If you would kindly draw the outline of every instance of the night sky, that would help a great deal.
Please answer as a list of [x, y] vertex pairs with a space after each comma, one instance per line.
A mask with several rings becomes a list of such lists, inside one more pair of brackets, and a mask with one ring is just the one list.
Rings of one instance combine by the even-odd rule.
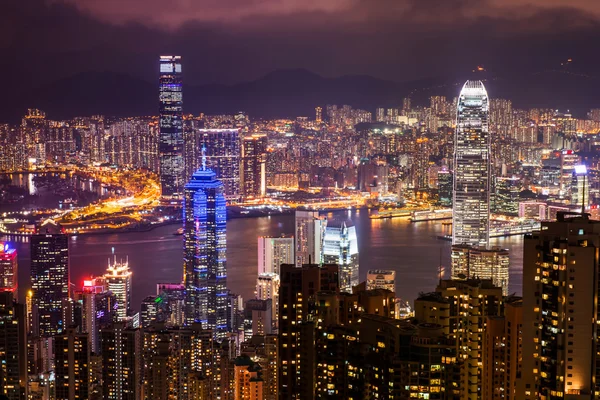
[[124, 74], [150, 82], [155, 82], [158, 54], [180, 54], [185, 58], [185, 83], [194, 85], [218, 83], [232, 84], [256, 79], [274, 70], [292, 68], [304, 68], [326, 77], [358, 74], [399, 82], [434, 77], [457, 76], [481, 63], [493, 74], [504, 76], [560, 68], [560, 62], [572, 57], [577, 72], [594, 74], [600, 64], [600, 2], [596, 0], [167, 0], [0, 0], [0, 46], [3, 54], [0, 65], [6, 91], [27, 91], [82, 72], [107, 71]]

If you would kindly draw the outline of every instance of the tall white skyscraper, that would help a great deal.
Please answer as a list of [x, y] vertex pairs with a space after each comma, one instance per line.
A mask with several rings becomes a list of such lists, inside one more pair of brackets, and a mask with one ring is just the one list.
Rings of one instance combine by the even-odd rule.
[[327, 220], [323, 217], [319, 217], [318, 211], [296, 211], [295, 216], [295, 261], [296, 267], [300, 267], [304, 264], [312, 263], [315, 264], [320, 264], [322, 260], [322, 248], [324, 231], [327, 225]]
[[482, 81], [467, 81], [462, 88], [458, 101], [454, 148], [454, 171], [453, 210], [453, 225], [452, 244], [488, 247], [489, 243], [489, 232], [490, 160], [490, 139], [488, 127], [489, 114], [487, 93]]
[[279, 275], [279, 272], [281, 264], [294, 264], [294, 238], [282, 236], [280, 237], [258, 237], [258, 274], [271, 273]]
[[323, 244], [323, 262], [326, 264], [337, 264], [339, 267], [339, 287], [341, 292], [352, 293], [352, 288], [359, 284], [359, 270], [358, 247], [356, 231], [354, 226], [347, 226], [346, 222], [342, 222], [339, 226], [327, 226], [325, 232]]

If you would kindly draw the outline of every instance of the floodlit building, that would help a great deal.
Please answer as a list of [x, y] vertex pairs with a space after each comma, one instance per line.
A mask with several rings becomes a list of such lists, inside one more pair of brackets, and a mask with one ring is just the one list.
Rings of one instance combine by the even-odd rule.
[[366, 286], [367, 290], [380, 289], [386, 289], [396, 293], [395, 284], [395, 271], [389, 270], [369, 270], [367, 276]]
[[491, 248], [487, 249], [462, 245], [454, 245], [451, 250], [452, 274], [452, 279], [490, 279], [496, 287], [501, 287], [504, 295], [508, 295], [509, 285], [509, 272], [510, 262], [508, 250], [499, 248]]
[[258, 237], [258, 274], [268, 274], [272, 273], [279, 275], [280, 266], [283, 264], [289, 264], [294, 262], [294, 237], [280, 236], [282, 237]]
[[180, 196], [184, 184], [183, 135], [183, 109], [182, 86], [182, 71], [181, 56], [160, 56], [159, 97], [159, 150], [161, 190], [163, 197]]
[[195, 172], [185, 188], [183, 212], [184, 218], [183, 224], [184, 232], [184, 283], [186, 287], [186, 324], [201, 322], [205, 328], [212, 329], [216, 336], [222, 338], [228, 331], [228, 305], [226, 259], [226, 204], [223, 183], [216, 179], [216, 174], [205, 166]]
[[112, 292], [116, 299], [117, 308], [116, 312], [118, 321], [124, 321], [131, 313], [131, 301], [132, 279], [132, 273], [128, 265], [128, 260], [124, 261], [117, 261], [116, 255], [111, 265], [110, 259], [109, 259], [107, 271], [103, 278], [108, 291]]
[[323, 262], [326, 264], [337, 264], [339, 267], [340, 291], [351, 293], [353, 287], [359, 284], [359, 271], [358, 244], [355, 226], [347, 226], [346, 222], [342, 222], [339, 226], [334, 226], [330, 224], [326, 227], [323, 243]]
[[466, 81], [459, 95], [454, 146], [454, 179], [453, 202], [453, 221], [452, 244], [488, 247], [489, 243], [490, 183], [490, 138], [488, 128], [488, 96], [482, 81]]
[[18, 272], [17, 253], [16, 249], [12, 248], [9, 243], [0, 241], [0, 291], [13, 291], [15, 299], [18, 299]]

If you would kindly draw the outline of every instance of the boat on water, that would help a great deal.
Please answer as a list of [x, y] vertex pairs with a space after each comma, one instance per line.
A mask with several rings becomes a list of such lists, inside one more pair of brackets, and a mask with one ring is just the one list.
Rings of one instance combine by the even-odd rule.
[[176, 229], [178, 230], [174, 232], [173, 235], [180, 236], [178, 235], [183, 235], [184, 231], [183, 228], [178, 228], [180, 229]]

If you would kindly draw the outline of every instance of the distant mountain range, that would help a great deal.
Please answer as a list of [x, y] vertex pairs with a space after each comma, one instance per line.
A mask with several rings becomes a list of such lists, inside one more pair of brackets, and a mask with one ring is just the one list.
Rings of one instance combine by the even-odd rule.
[[[258, 117], [279, 117], [314, 116], [314, 106], [330, 104], [347, 104], [374, 112], [376, 107], [401, 107], [403, 97], [411, 96], [414, 104], [428, 104], [427, 100], [430, 95], [445, 95], [450, 98], [457, 95], [464, 80], [468, 78], [439, 78], [399, 83], [362, 75], [327, 78], [303, 69], [277, 70], [257, 80], [233, 85], [214, 84], [198, 86], [184, 85], [184, 112], [195, 114], [202, 112], [209, 114], [232, 113], [241, 110]], [[60, 119], [97, 114], [120, 117], [157, 114], [158, 83], [152, 83], [129, 76], [110, 72], [89, 72], [78, 74], [12, 97], [5, 95], [0, 97], [0, 122], [17, 122], [28, 108], [36, 107], [45, 110], [50, 119]], [[485, 82], [490, 96], [512, 99], [516, 107], [537, 107], [571, 109], [576, 115], [583, 116], [589, 108], [600, 107], [600, 78], [563, 71], [545, 71], [511, 78], [491, 78]]]

